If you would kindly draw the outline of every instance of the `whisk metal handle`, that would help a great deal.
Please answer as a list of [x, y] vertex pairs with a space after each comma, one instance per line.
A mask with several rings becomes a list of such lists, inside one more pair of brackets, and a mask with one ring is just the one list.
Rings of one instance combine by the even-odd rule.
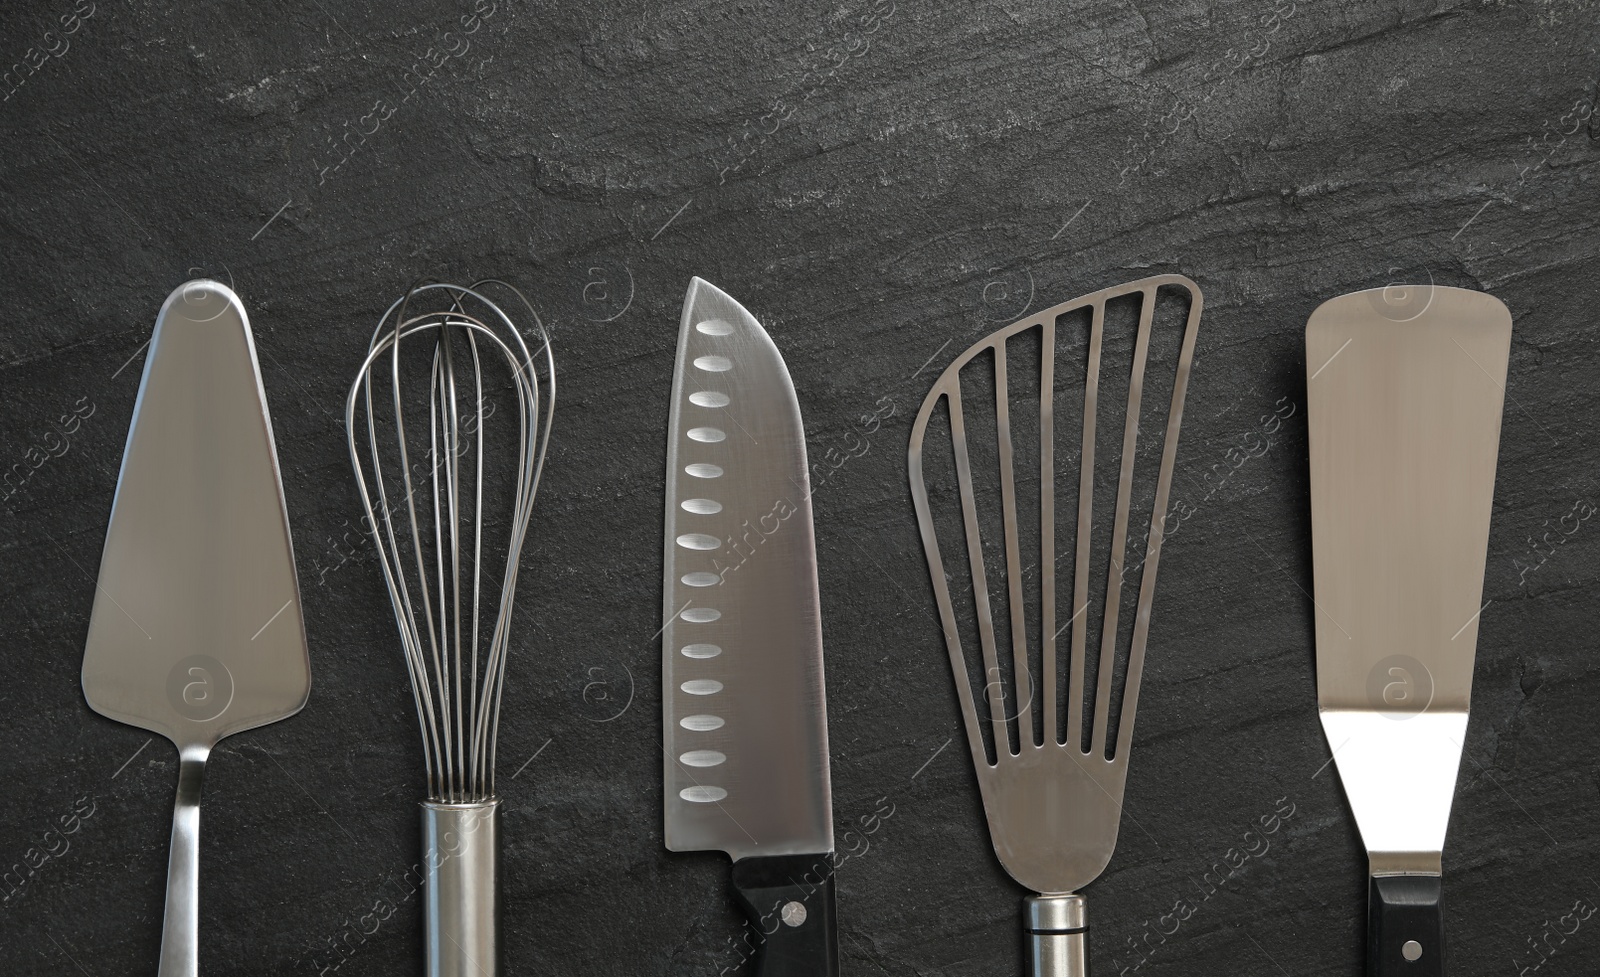
[[498, 800], [460, 804], [424, 802], [422, 806], [425, 912], [426, 977], [496, 977], [498, 971], [497, 843], [498, 825]]
[[1080, 894], [1029, 896], [1024, 901], [1024, 931], [1032, 977], [1088, 977], [1086, 900]]
[[181, 750], [178, 782], [169, 852], [168, 876], [158, 977], [198, 977], [199, 805], [205, 764], [210, 749], [205, 746], [189, 746]]

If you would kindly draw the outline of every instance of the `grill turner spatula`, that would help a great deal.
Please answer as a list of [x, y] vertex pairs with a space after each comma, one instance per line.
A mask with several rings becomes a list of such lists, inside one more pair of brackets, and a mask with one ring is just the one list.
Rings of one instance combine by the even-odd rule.
[[1511, 315], [1500, 301], [1480, 292], [1436, 286], [1392, 286], [1335, 297], [1313, 311], [1306, 334], [1318, 698], [1322, 722], [1343, 786], [1370, 856], [1368, 971], [1369, 977], [1444, 977], [1441, 856], [1466, 729], [1511, 331]]

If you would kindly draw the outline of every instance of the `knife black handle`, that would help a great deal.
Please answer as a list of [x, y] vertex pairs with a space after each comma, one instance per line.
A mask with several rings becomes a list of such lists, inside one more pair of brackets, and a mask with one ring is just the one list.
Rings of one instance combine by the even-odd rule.
[[757, 939], [755, 976], [760, 977], [839, 977], [832, 854], [751, 857], [738, 860], [733, 865], [732, 882], [738, 900]]
[[1446, 977], [1441, 877], [1424, 875], [1372, 876], [1369, 889], [1368, 977]]

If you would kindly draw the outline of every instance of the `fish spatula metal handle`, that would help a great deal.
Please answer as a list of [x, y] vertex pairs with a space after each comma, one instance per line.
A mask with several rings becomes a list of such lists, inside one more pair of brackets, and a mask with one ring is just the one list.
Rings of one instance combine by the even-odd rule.
[[[1034, 977], [1085, 977], [1088, 968], [1086, 902], [1077, 891], [1099, 877], [1115, 848], [1179, 427], [1202, 307], [1199, 287], [1180, 275], [1160, 275], [1109, 288], [1039, 312], [992, 334], [962, 354], [938, 377], [913, 424], [908, 460], [910, 485], [994, 851], [1010, 876], [1038, 894], [1024, 900], [1024, 936]], [[1116, 484], [1105, 564], [1105, 591], [1090, 615], [1091, 544], [1105, 547], [1107, 534], [1096, 522], [1095, 485]], [[1072, 559], [1057, 550], [1057, 467], [1077, 473], [1076, 502], [1060, 505], [1059, 517], [1076, 520]], [[955, 485], [937, 483], [937, 497], [953, 510], [943, 537], [923, 470], [936, 453], [953, 462]], [[992, 444], [999, 475], [998, 493], [979, 493], [974, 482], [974, 451], [980, 443]], [[1131, 334], [1106, 340], [1107, 305], [1115, 301], [1138, 308]], [[1161, 447], [1154, 484], [1135, 480], [1136, 459], [1152, 440]], [[975, 616], [980, 663], [963, 637], [951, 585], [960, 587], [967, 620]], [[1188, 303], [1177, 329], [1156, 318], [1158, 299]], [[992, 370], [993, 390], [974, 395], [975, 383], [962, 372], [977, 361]], [[1124, 585], [1138, 588], [1133, 627], [1118, 627]], [[1128, 632], [1124, 686], [1114, 688], [1119, 635]], [[1075, 459], [1056, 461], [1057, 442], [1077, 437]], [[1135, 498], [1151, 506], [1147, 533], [1132, 516]], [[936, 414], [947, 419], [948, 442], [928, 438]], [[1097, 471], [1097, 423], [1112, 435], [1112, 450], [1102, 448]], [[1102, 389], [1126, 394], [1126, 405], [1101, 404]], [[1037, 530], [1039, 551], [1024, 547], [1021, 526]], [[1037, 632], [1029, 628], [1033, 579], [1037, 579]], [[1126, 355], [1126, 376], [1101, 365]], [[1040, 506], [1030, 515], [1019, 502], [1019, 488]], [[985, 718], [971, 677], [981, 669]], [[1058, 567], [1070, 567], [1070, 583], [1057, 588]], [[1040, 675], [1032, 676], [1029, 648], [1037, 648]], [[1028, 447], [1038, 458], [1027, 466], [1016, 459]], [[984, 735], [987, 724], [995, 756], [990, 761]], [[998, 500], [999, 514], [979, 511]]]
[[1085, 977], [1088, 973], [1088, 958], [1086, 901], [1080, 894], [1059, 896], [1031, 896], [1024, 900], [1024, 929], [1031, 974], [1035, 977]]

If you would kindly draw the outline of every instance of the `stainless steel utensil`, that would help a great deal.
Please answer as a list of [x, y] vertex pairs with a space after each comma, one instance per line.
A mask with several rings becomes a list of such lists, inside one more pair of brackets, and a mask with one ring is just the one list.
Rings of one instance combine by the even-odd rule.
[[82, 687], [89, 705], [104, 716], [163, 735], [179, 749], [180, 760], [159, 971], [162, 977], [198, 977], [199, 800], [206, 757], [222, 737], [287, 718], [301, 709], [309, 693], [309, 666], [296, 574], [272, 431], [248, 319], [238, 296], [218, 282], [197, 279], [177, 288], [162, 306], [147, 353], [104, 546], [84, 656]]
[[818, 583], [804, 433], [794, 388], [782, 357], [757, 319], [721, 290], [695, 277], [684, 300], [668, 430], [663, 613], [665, 843], [671, 851], [722, 850], [734, 859], [732, 885], [753, 927], [764, 936], [757, 967], [762, 977], [837, 975], [830, 784]]
[[[1099, 876], [1111, 858], [1117, 837], [1135, 713], [1180, 422], [1203, 301], [1197, 285], [1180, 275], [1161, 275], [1106, 289], [1045, 310], [991, 334], [958, 357], [936, 381], [913, 424], [908, 461], [911, 489], [995, 852], [1010, 876], [1038, 894], [1024, 900], [1024, 930], [1034, 976], [1079, 977], [1087, 973], [1087, 920], [1082, 888]], [[1077, 369], [1084, 379], [1076, 513], [1076, 545], [1070, 607], [1057, 589], [1055, 415], [1073, 412], [1067, 402], [1076, 392]], [[993, 369], [992, 405], [999, 477], [1000, 534], [985, 536], [968, 443], [979, 433], [967, 424], [962, 374], [981, 359]], [[1161, 434], [1158, 472], [1137, 465], [1145, 385], [1156, 378], [1150, 355], [1158, 292], [1189, 299], [1177, 356], [1159, 363], [1163, 383], [1170, 377], [1170, 408], [1163, 418], [1159, 398], [1143, 418], [1146, 437]], [[960, 509], [959, 529], [942, 542], [966, 553], [947, 566], [924, 469], [925, 439], [939, 406], [946, 407]], [[1107, 304], [1120, 299], [1139, 304], [1127, 379], [1101, 376]], [[1038, 518], [1020, 510], [1018, 491], [1035, 473], [1016, 470], [1014, 455], [1025, 445], [1012, 436], [1021, 419], [1011, 405], [1025, 394], [1036, 402]], [[1086, 661], [1089, 657], [1091, 546], [1110, 545], [1092, 711], [1085, 713]], [[1121, 454], [1096, 458], [1101, 384], [1127, 382], [1127, 412], [1105, 418], [1122, 425]], [[1121, 697], [1113, 697], [1123, 580], [1129, 574], [1141, 575]], [[1156, 476], [1142, 567], [1125, 567], [1131, 508], [1145, 499], [1148, 483], [1136, 483], [1135, 469]], [[1094, 486], [1115, 471], [1117, 488], [1110, 538], [1093, 520]], [[975, 619], [983, 671], [972, 668], [952, 594], [954, 583]], [[1012, 376], [1009, 364], [1018, 343], [1038, 343], [1038, 375]], [[990, 560], [1002, 550], [1004, 612], [992, 609]], [[1066, 688], [1059, 688], [1057, 637], [1072, 629]], [[1089, 319], [1083, 346], [1057, 326], [1080, 313]], [[1024, 552], [1018, 523], [1037, 529], [1038, 553]], [[984, 687], [988, 718], [981, 717], [972, 686]], [[1010, 654], [1014, 684], [1008, 693], [1002, 653]], [[997, 622], [1009, 627], [1011, 642], [997, 638]], [[1030, 648], [1040, 663], [1038, 679], [1030, 667]], [[1069, 382], [1065, 396], [1057, 391], [1058, 375]], [[1113, 712], [1119, 717], [1114, 741], [1109, 735]], [[994, 758], [983, 737], [988, 722]], [[1093, 722], [1087, 745], [1083, 741], [1086, 722]], [[1065, 695], [1065, 727], [1058, 699]]]
[[1501, 302], [1480, 292], [1436, 286], [1394, 286], [1338, 296], [1313, 311], [1306, 332], [1318, 697], [1321, 718], [1343, 786], [1370, 856], [1368, 972], [1376, 977], [1440, 977], [1444, 974], [1441, 857], [1467, 723], [1511, 330], [1511, 315]]
[[[554, 366], [548, 339], [528, 300], [505, 283], [484, 280], [466, 288], [436, 283], [416, 285], [381, 317], [346, 403], [346, 422], [357, 485], [394, 612], [421, 728], [430, 799], [422, 804], [426, 972], [429, 977], [493, 977], [498, 971], [497, 859], [498, 805], [494, 782], [495, 747], [519, 563], [547, 448], [555, 396]], [[508, 290], [525, 306], [538, 339], [532, 354], [514, 323], [486, 294], [492, 287]], [[499, 584], [492, 625], [483, 620], [482, 588]], [[407, 427], [408, 412], [425, 414], [430, 424]], [[503, 545], [491, 538], [497, 529], [505, 534]], [[431, 300], [444, 308], [423, 309]]]

